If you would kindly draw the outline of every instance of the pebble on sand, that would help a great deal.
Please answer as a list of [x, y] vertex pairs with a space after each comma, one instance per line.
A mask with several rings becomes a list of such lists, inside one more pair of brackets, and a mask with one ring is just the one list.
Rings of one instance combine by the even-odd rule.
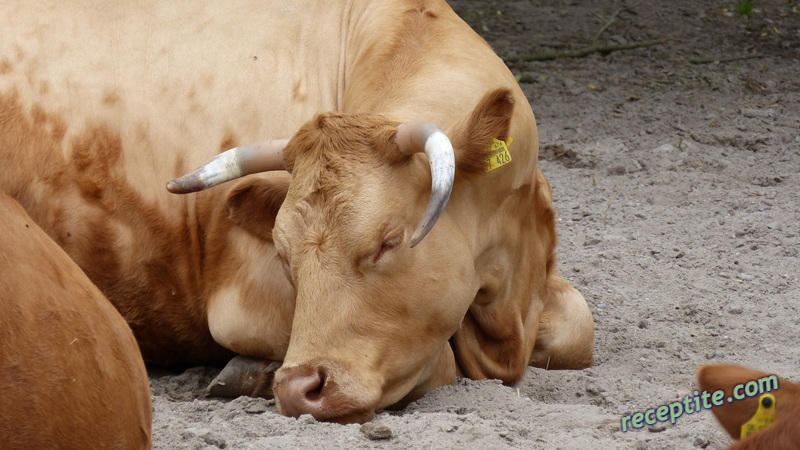
[[392, 437], [392, 431], [388, 426], [380, 424], [370, 423], [366, 423], [360, 426], [360, 431], [370, 440], [381, 440], [388, 439]]

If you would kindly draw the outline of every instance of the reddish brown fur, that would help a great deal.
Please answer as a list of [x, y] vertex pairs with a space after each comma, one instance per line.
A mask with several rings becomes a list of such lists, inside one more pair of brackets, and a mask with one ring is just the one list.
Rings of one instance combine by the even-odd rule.
[[797, 449], [800, 442], [800, 411], [796, 410], [783, 417], [778, 419], [769, 428], [756, 433], [743, 440], [734, 443], [729, 446], [727, 450], [793, 450]]
[[[775, 412], [776, 420], [771, 426], [734, 443], [728, 448], [737, 450], [752, 449], [795, 449], [800, 441], [800, 385], [779, 377], [777, 390], [771, 392], [776, 398]], [[770, 376], [768, 373], [733, 365], [706, 365], [698, 369], [697, 376], [700, 389], [712, 393], [718, 390], [724, 390], [726, 399], [730, 397], [735, 386]], [[726, 403], [721, 406], [712, 408], [712, 412], [729, 435], [735, 439], [739, 439], [742, 425], [750, 420], [757, 411], [759, 395]]]
[[0, 441], [4, 448], [83, 448], [124, 449], [149, 448], [152, 417], [148, 379], [142, 359], [131, 331], [115, 309], [75, 264], [34, 222], [15, 201], [0, 192], [0, 326], [0, 410], [3, 416], [0, 422]]
[[[232, 355], [215, 344], [207, 330], [203, 304], [195, 301], [199, 292], [186, 289], [199, 289], [198, 281], [189, 270], [201, 262], [194, 253], [185, 253], [183, 249], [199, 249], [197, 232], [178, 227], [157, 208], [142, 199], [139, 192], [126, 181], [119, 136], [106, 125], [97, 126], [86, 130], [72, 141], [73, 157], [69, 163], [56, 156], [64, 126], [57, 120], [36, 109], [33, 122], [28, 122], [16, 98], [0, 98], [0, 114], [4, 114], [4, 120], [0, 120], [0, 148], [16, 148], [20, 152], [39, 152], [50, 157], [46, 158], [15, 161], [16, 170], [5, 175], [31, 178], [33, 174], [55, 190], [61, 198], [75, 198], [84, 214], [81, 221], [71, 222], [64, 219], [65, 211], [59, 206], [60, 198], [38, 198], [37, 186], [14, 180], [3, 182], [3, 186], [25, 186], [14, 196], [83, 269], [89, 277], [123, 313], [138, 339], [147, 360], [167, 365], [203, 362], [220, 364]], [[147, 248], [136, 267], [120, 259], [118, 235], [114, 222], [130, 225], [135, 241], [147, 244]], [[190, 226], [198, 220], [186, 210], [175, 212], [184, 215], [183, 224]], [[37, 207], [43, 201], [51, 202], [55, 208], [48, 210]], [[146, 299], [146, 308], [141, 302]]]

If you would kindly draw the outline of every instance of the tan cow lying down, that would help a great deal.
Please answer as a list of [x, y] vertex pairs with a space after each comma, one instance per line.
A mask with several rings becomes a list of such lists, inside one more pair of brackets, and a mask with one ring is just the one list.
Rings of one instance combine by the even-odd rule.
[[[731, 437], [738, 440], [727, 449], [732, 450], [759, 450], [763, 449], [778, 450], [800, 449], [800, 385], [781, 378], [777, 378], [777, 388], [770, 392], [774, 398], [774, 405], [769, 399], [766, 406], [774, 408], [774, 422], [764, 429], [742, 438], [742, 426], [753, 418], [759, 408], [760, 395], [755, 395], [739, 400], [724, 402], [722, 406], [712, 408], [713, 413]], [[699, 369], [697, 375], [699, 388], [710, 393], [720, 390], [725, 392], [723, 398], [733, 398], [733, 391], [738, 386], [764, 379], [771, 376], [764, 372], [733, 365], [706, 365]], [[738, 390], [740, 396], [744, 389], [739, 386]]]
[[121, 449], [149, 448], [152, 416], [149, 386], [143, 362], [132, 333], [121, 316], [78, 267], [31, 219], [13, 199], [0, 191], [0, 413], [0, 447], [10, 449], [30, 448]]
[[[511, 73], [489, 47], [442, 0], [292, 2], [235, 0], [214, 3], [145, 1], [130, 5], [96, 0], [76, 7], [54, 0], [0, 5], [0, 157], [0, 188], [10, 192], [115, 304], [132, 327], [146, 361], [162, 364], [215, 364], [237, 353], [284, 363], [276, 375], [279, 410], [291, 416], [309, 412], [319, 419], [343, 422], [368, 420], [376, 409], [411, 401], [434, 387], [454, 382], [456, 375], [518, 382], [528, 364], [560, 370], [592, 365], [594, 323], [584, 298], [555, 272], [556, 239], [550, 187], [537, 167], [538, 139], [533, 112]], [[226, 149], [267, 139], [276, 141], [244, 147], [204, 169], [200, 185], [171, 184], [173, 190], [197, 189], [249, 172], [283, 167], [287, 170], [251, 176], [186, 197], [167, 193], [164, 184]], [[508, 142], [508, 154], [487, 151], [494, 138]], [[508, 163], [487, 172], [487, 158]], [[220, 165], [234, 172], [214, 174]]]

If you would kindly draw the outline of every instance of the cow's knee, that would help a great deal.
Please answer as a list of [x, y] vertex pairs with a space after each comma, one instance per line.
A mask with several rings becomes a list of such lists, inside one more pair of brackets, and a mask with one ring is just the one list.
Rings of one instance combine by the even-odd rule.
[[594, 325], [591, 312], [582, 294], [562, 278], [556, 275], [549, 275], [544, 308], [540, 319], [539, 328], [531, 360], [530, 365], [547, 369], [580, 369], [592, 366], [593, 362], [594, 334]]

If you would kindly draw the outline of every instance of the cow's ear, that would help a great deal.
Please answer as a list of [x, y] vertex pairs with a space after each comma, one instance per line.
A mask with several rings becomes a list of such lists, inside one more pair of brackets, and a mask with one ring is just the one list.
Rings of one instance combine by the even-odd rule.
[[[706, 365], [699, 368], [697, 372], [698, 388], [711, 394], [717, 391], [725, 391], [725, 397], [732, 398], [732, 389], [738, 384], [758, 379], [766, 373], [733, 365], [721, 364], [719, 365]], [[732, 438], [739, 439], [741, 426], [750, 419], [757, 408], [756, 399], [748, 398], [738, 402], [724, 404], [713, 408], [712, 411], [720, 423]]]
[[[712, 396], [711, 401], [722, 400], [722, 405], [714, 404], [712, 411], [717, 419], [730, 436], [736, 439], [740, 438], [742, 425], [749, 421], [757, 411], [760, 394], [740, 399], [736, 395], [741, 395], [744, 386], [749, 385], [753, 382], [761, 389], [774, 395], [776, 407], [776, 417], [786, 412], [800, 409], [800, 385], [768, 373], [739, 366], [726, 364], [718, 365], [706, 365], [699, 368], [697, 372], [698, 387]], [[719, 391], [725, 392], [716, 399], [712, 395]], [[735, 400], [730, 403], [729, 398]]]
[[269, 178], [253, 177], [241, 180], [228, 194], [226, 205], [228, 218], [234, 223], [240, 226], [258, 238], [268, 241], [272, 241], [272, 232], [275, 222], [275, 218], [286, 196], [291, 179], [290, 177], [275, 177]]
[[494, 139], [508, 141], [515, 101], [510, 88], [499, 88], [486, 93], [469, 115], [455, 125], [447, 133], [453, 144], [456, 154], [456, 162], [459, 175], [468, 177], [480, 175], [486, 172], [488, 167], [487, 159], [491, 154], [490, 148]]

